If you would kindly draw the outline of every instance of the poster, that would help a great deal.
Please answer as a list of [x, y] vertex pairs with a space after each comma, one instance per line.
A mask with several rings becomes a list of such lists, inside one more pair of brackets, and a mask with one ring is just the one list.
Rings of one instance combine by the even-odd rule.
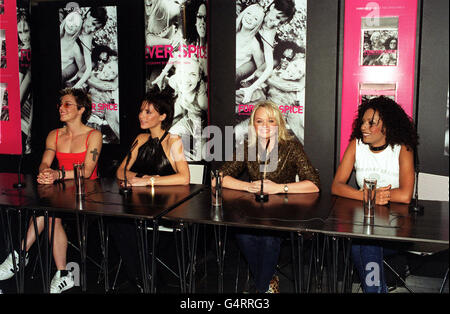
[[8, 91], [7, 84], [5, 83], [0, 83], [0, 121], [9, 121], [9, 116], [8, 97]]
[[22, 149], [24, 154], [28, 154], [31, 153], [31, 131], [33, 111], [33, 103], [31, 83], [31, 51], [30, 22], [30, 16], [28, 11], [29, 5], [29, 0], [17, 0], [17, 23], [18, 45], [19, 69], [20, 106], [21, 110]]
[[64, 8], [59, 10], [61, 61], [61, 81], [63, 87], [82, 88], [92, 96], [92, 113], [86, 125], [102, 131], [104, 144], [118, 144], [120, 140], [119, 113], [119, 84], [117, 34], [117, 15], [115, 6], [93, 7], [79, 7], [72, 1]]
[[348, 145], [352, 130], [352, 126], [358, 106], [363, 97], [368, 98], [373, 96], [384, 95], [393, 99], [403, 108], [408, 116], [412, 117], [413, 111], [415, 68], [417, 13], [417, 2], [406, 0], [381, 0], [376, 2], [368, 0], [345, 0], [344, 28], [342, 94], [340, 113], [340, 133], [339, 156], [341, 160]]
[[207, 1], [203, 0], [173, 1], [145, 0], [145, 54], [146, 76], [146, 91], [156, 91], [167, 90], [175, 96], [174, 113], [174, 120], [169, 132], [178, 135], [182, 138], [186, 159], [190, 161], [198, 161], [203, 159], [202, 151], [206, 141], [202, 136], [202, 130], [208, 125], [208, 77], [207, 28]]
[[[248, 121], [254, 105], [263, 100], [270, 100], [279, 106], [287, 123], [287, 127], [303, 144], [304, 139], [306, 49], [306, 18], [307, 13], [306, 0], [290, 0], [278, 1], [256, 0], [238, 1], [236, 3], [236, 39], [235, 114], [235, 131], [237, 143], [242, 143], [248, 132]], [[281, 2], [282, 6], [277, 7]]]
[[0, 29], [0, 68], [5, 69], [7, 65], [6, 48], [6, 44], [5, 29]]
[[372, 18], [363, 17], [361, 20], [361, 64], [365, 66], [396, 66], [398, 61], [398, 17], [389, 17], [379, 18], [377, 23], [372, 23]]
[[359, 104], [360, 104], [364, 101], [369, 100], [376, 97], [383, 96], [391, 99], [395, 101], [396, 99], [396, 84], [394, 83], [375, 84], [373, 83], [361, 83], [359, 88], [360, 93]]
[[0, 154], [22, 154], [21, 128], [20, 105], [19, 78], [19, 67], [18, 52], [17, 13], [15, 0], [0, 1]]

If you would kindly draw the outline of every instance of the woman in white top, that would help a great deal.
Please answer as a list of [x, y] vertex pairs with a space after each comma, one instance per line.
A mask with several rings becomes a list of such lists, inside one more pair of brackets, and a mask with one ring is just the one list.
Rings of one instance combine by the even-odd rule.
[[[336, 173], [332, 186], [332, 194], [353, 199], [363, 200], [363, 191], [354, 188], [346, 184], [354, 168], [358, 185], [361, 189], [365, 177], [377, 178], [376, 205], [389, 205], [389, 202], [409, 203], [413, 194], [414, 184], [414, 156], [413, 152], [418, 143], [418, 136], [411, 120], [400, 106], [394, 100], [381, 96], [362, 103], [358, 109], [358, 115], [353, 124], [353, 131], [351, 137], [351, 141], [346, 150]], [[383, 270], [383, 247], [375, 245], [354, 245], [352, 247], [352, 254], [353, 260], [359, 272], [364, 292], [387, 292]], [[372, 262], [378, 263], [380, 271], [380, 283], [371, 286], [366, 284], [366, 276], [372, 269], [366, 271], [366, 265]]]

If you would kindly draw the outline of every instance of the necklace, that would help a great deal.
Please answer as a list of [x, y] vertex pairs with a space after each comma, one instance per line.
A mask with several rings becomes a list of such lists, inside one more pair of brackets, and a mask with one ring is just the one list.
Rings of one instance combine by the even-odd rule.
[[369, 146], [369, 147], [372, 152], [376, 152], [384, 150], [388, 145], [388, 143], [387, 143], [383, 145], [378, 147], [374, 147], [370, 145]]

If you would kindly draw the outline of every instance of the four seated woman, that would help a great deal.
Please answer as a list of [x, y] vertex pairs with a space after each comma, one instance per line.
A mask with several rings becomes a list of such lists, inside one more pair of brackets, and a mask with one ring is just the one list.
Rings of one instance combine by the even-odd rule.
[[[352, 171], [356, 169], [356, 179], [360, 188], [365, 177], [377, 177], [376, 205], [387, 205], [391, 202], [410, 203], [414, 185], [414, 171], [413, 152], [418, 142], [418, 137], [411, 120], [397, 103], [388, 98], [381, 96], [365, 102], [358, 108], [358, 115], [354, 122], [351, 140], [337, 171], [332, 186], [332, 194], [359, 200], [363, 199], [363, 192], [346, 184]], [[242, 150], [235, 152], [233, 161], [225, 163], [220, 170], [223, 174], [223, 187], [253, 193], [275, 194], [280, 193], [318, 193], [320, 184], [318, 172], [312, 165], [305, 153], [302, 144], [288, 133], [282, 114], [274, 102], [265, 101], [256, 105], [250, 117], [248, 137]], [[174, 113], [174, 100], [171, 94], [149, 92], [144, 96], [139, 113], [140, 128], [149, 132], [139, 134], [133, 143], [132, 148], [117, 170], [117, 179], [126, 180], [130, 186], [181, 185], [189, 184], [190, 176], [181, 140], [178, 136], [169, 133]], [[74, 89], [66, 89], [61, 92], [60, 118], [67, 126], [49, 132], [37, 179], [40, 184], [52, 184], [56, 179], [73, 179], [72, 163], [85, 162], [85, 178], [96, 179], [97, 157], [101, 149], [101, 133], [84, 125], [90, 112], [90, 98], [82, 92]], [[282, 238], [277, 231], [241, 229], [236, 234], [238, 244], [248, 263], [258, 292], [278, 292], [278, 279], [275, 274]], [[139, 284], [138, 273], [137, 243], [135, 225], [124, 220], [112, 220], [109, 225], [119, 252], [123, 257], [129, 278]], [[365, 292], [387, 292], [383, 270], [381, 266], [380, 283], [374, 286], [367, 285], [364, 279], [367, 275], [366, 265], [371, 262], [383, 265], [383, 247], [376, 244], [355, 241], [352, 250], [353, 260], [361, 278], [362, 285]], [[51, 293], [59, 293], [73, 286], [73, 278], [66, 270], [67, 239], [60, 218], [55, 218], [55, 231], [54, 256], [58, 271], [52, 281]], [[12, 254], [0, 266], [0, 281], [10, 278], [15, 274], [12, 270]], [[26, 246], [27, 251], [35, 240], [34, 229], [30, 226]], [[50, 166], [55, 156], [63, 168], [54, 171]], [[249, 172], [250, 182], [237, 179], [245, 171]], [[43, 230], [43, 217], [38, 217], [38, 233]], [[250, 152], [257, 152], [253, 159]], [[297, 174], [300, 181], [294, 182]]]

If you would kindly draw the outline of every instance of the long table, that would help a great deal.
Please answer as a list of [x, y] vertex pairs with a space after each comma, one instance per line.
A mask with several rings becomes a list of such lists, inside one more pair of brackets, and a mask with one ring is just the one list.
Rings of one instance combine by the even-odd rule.
[[[362, 202], [345, 198], [333, 196], [328, 193], [294, 194], [285, 194], [270, 195], [268, 202], [256, 202], [254, 195], [246, 192], [228, 189], [223, 189], [223, 205], [219, 207], [211, 206], [211, 189], [205, 189], [187, 202], [183, 203], [162, 217], [166, 220], [194, 224], [193, 238], [195, 238], [197, 224], [205, 224], [214, 225], [216, 233], [220, 230], [220, 226], [268, 229], [285, 231], [295, 233], [300, 236], [304, 233], [322, 234], [333, 238], [330, 247], [332, 254], [332, 265], [334, 273], [330, 274], [332, 287], [331, 291], [337, 291], [337, 258], [338, 250], [336, 237], [347, 238], [358, 238], [440, 244], [448, 248], [449, 220], [448, 202], [432, 201], [418, 201], [424, 208], [423, 214], [409, 212], [408, 205], [404, 204], [392, 203], [388, 206], [376, 206], [374, 222], [368, 224], [364, 222]], [[303, 285], [302, 249], [304, 240], [300, 237], [298, 243], [298, 283], [296, 283], [296, 291], [302, 291]], [[219, 275], [219, 292], [221, 289], [223, 272], [224, 238], [215, 242], [218, 247]], [[350, 243], [346, 250], [346, 261], [348, 261], [350, 249]], [[191, 263], [195, 262], [191, 256]]]
[[[139, 187], [133, 187], [132, 193], [127, 196], [121, 195], [119, 182], [111, 178], [105, 178], [94, 180], [85, 180], [85, 196], [81, 198], [76, 195], [74, 180], [67, 180], [61, 183], [46, 185], [37, 184], [35, 176], [25, 175], [23, 179], [25, 187], [21, 189], [13, 189], [13, 184], [17, 182], [17, 174], [0, 173], [0, 205], [2, 209], [7, 215], [7, 229], [10, 231], [11, 222], [9, 216], [11, 210], [17, 213], [20, 221], [23, 211], [33, 217], [42, 213], [48, 219], [48, 213], [61, 213], [74, 214], [77, 218], [77, 226], [80, 246], [82, 267], [82, 276], [81, 280], [82, 290], [86, 291], [85, 265], [86, 261], [86, 243], [87, 239], [86, 216], [91, 215], [102, 217], [106, 216], [135, 219], [139, 242], [138, 246], [143, 276], [144, 292], [155, 292], [155, 253], [159, 218], [163, 215], [201, 191], [205, 187], [201, 185], [171, 186]], [[147, 232], [150, 228], [154, 232], [152, 244], [151, 275], [149, 270]], [[19, 229], [19, 239], [24, 238], [29, 221], [25, 217], [25, 234]], [[7, 237], [11, 253], [13, 246], [11, 233], [8, 232]], [[102, 248], [105, 258], [107, 257], [107, 247], [102, 236]], [[23, 274], [18, 284], [18, 292], [23, 292]], [[23, 273], [24, 264], [19, 263], [19, 275]], [[20, 261], [24, 261], [24, 250], [20, 250], [21, 256]], [[43, 285], [49, 287], [49, 278], [47, 273], [47, 282]], [[51, 246], [49, 256], [51, 263]], [[152, 229], [147, 225], [152, 223]], [[48, 235], [47, 228], [44, 235]]]

